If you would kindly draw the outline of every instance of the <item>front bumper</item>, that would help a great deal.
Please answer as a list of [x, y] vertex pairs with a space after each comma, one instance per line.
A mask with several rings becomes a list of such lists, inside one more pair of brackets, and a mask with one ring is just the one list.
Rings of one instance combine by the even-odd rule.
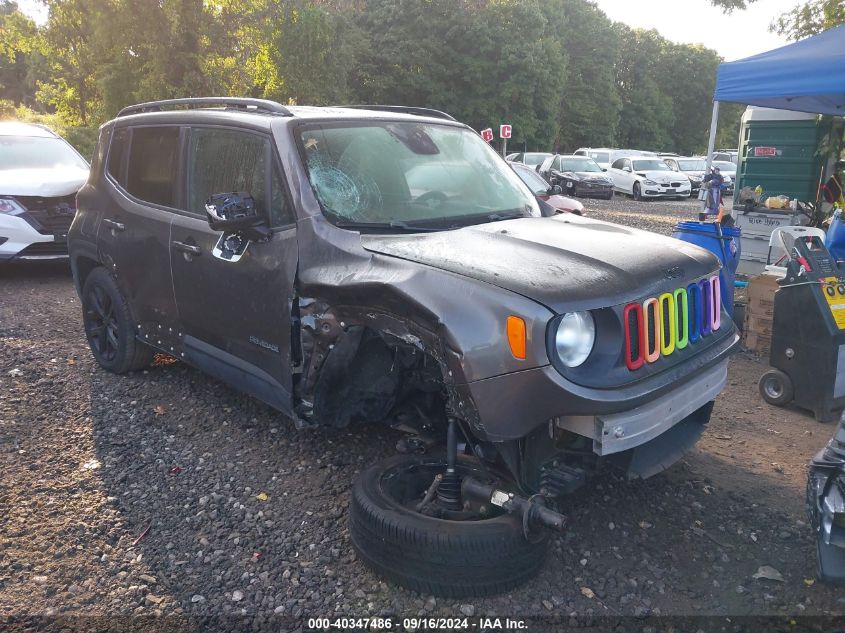
[[593, 439], [593, 449], [596, 454], [603, 456], [635, 448], [659, 436], [712, 400], [720, 393], [726, 384], [728, 360], [725, 359], [687, 383], [668, 393], [631, 410], [610, 414], [601, 414], [593, 416], [560, 416], [555, 421], [556, 426]]
[[568, 191], [579, 197], [593, 197], [604, 198], [609, 196], [613, 191], [613, 187], [612, 183], [608, 184], [584, 183], [575, 183], [573, 188]]
[[691, 189], [689, 185], [682, 187], [675, 187], [641, 184], [642, 197], [658, 198], [663, 197], [689, 197], [691, 194]]
[[53, 232], [47, 230], [26, 214], [20, 215], [1, 214], [0, 219], [0, 261], [23, 260], [43, 260], [68, 259], [66, 231]]
[[[478, 415], [475, 431], [481, 438], [490, 441], [507, 441], [522, 438], [540, 426], [563, 419], [577, 433], [598, 441], [602, 445], [600, 455], [628, 449], [648, 441], [665, 430], [657, 420], [656, 426], [649, 426], [647, 413], [665, 415], [668, 410], [675, 418], [687, 409], [682, 398], [694, 398], [699, 405], [713, 399], [723, 386], [727, 360], [739, 345], [739, 334], [733, 325], [732, 330], [708, 348], [684, 361], [646, 378], [612, 388], [588, 387], [574, 383], [550, 365], [475, 381], [466, 385]], [[620, 422], [625, 422], [624, 433], [618, 439], [604, 436], [605, 429], [612, 434]]]

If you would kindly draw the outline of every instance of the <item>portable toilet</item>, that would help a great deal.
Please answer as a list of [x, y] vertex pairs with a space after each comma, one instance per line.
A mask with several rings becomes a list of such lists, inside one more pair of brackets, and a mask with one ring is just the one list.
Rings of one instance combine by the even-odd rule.
[[742, 117], [733, 208], [737, 226], [742, 229], [742, 254], [738, 270], [740, 274], [753, 275], [762, 272], [765, 265], [771, 233], [776, 227], [805, 224], [809, 220], [801, 213], [792, 209], [774, 210], [760, 204], [749, 210], [739, 200], [739, 192], [744, 187], [762, 187], [764, 197], [782, 195], [803, 201], [815, 202], [827, 156], [825, 151], [821, 151], [825, 137], [832, 131], [831, 122], [815, 114], [748, 106]]

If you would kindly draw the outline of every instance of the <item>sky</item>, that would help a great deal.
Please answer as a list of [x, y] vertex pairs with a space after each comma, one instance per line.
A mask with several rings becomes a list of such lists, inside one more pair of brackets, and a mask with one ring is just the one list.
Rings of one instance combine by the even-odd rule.
[[667, 39], [681, 43], [699, 43], [716, 51], [728, 62], [767, 51], [788, 44], [789, 40], [768, 31], [768, 27], [775, 18], [799, 4], [799, 0], [757, 0], [747, 9], [725, 14], [706, 0], [594, 0], [600, 9], [612, 20], [622, 22], [636, 28], [655, 29]]
[[[800, 0], [756, 0], [748, 9], [725, 14], [706, 0], [594, 0], [599, 7], [612, 20], [622, 22], [636, 28], [654, 28], [669, 40], [684, 43], [700, 43], [718, 52], [728, 62], [773, 49], [788, 43], [786, 39], [768, 31], [768, 27], [773, 19], [797, 5]], [[46, 19], [46, 8], [37, 0], [17, 0], [21, 9], [40, 23]]]

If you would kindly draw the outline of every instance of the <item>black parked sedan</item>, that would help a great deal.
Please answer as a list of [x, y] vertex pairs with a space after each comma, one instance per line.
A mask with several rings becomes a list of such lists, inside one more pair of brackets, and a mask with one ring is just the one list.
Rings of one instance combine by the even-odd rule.
[[592, 197], [607, 199], [611, 199], [613, 195], [613, 181], [593, 159], [584, 156], [566, 155], [555, 155], [547, 158], [537, 171], [553, 185], [560, 185], [565, 195], [571, 196]]

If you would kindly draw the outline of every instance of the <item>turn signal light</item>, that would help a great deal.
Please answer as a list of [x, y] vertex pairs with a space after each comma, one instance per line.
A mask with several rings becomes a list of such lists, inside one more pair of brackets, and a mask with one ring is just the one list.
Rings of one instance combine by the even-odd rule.
[[523, 360], [526, 358], [526, 326], [525, 321], [520, 317], [512, 315], [507, 317], [507, 335], [510, 348], [512, 353], [515, 358]]

